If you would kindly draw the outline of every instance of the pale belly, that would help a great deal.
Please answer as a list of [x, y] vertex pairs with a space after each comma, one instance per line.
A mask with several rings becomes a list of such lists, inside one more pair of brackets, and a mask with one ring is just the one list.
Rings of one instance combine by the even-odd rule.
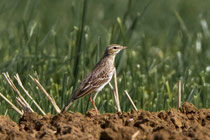
[[110, 72], [109, 79], [109, 80], [100, 87], [97, 89], [96, 88], [96, 93], [101, 91], [104, 87], [105, 86], [110, 82], [113, 76], [113, 72], [114, 73], [113, 71], [111, 74]]

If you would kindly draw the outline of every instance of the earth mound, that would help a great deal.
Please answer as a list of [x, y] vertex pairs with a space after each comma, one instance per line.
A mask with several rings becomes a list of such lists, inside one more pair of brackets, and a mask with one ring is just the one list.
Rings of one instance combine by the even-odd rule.
[[97, 116], [93, 110], [91, 110], [84, 115], [80, 113], [68, 113], [52, 115], [40, 116], [35, 113], [25, 113], [20, 119], [18, 124], [14, 122], [7, 116], [0, 116], [0, 139], [31, 139], [29, 140], [37, 139], [99, 139], [103, 140], [136, 139], [156, 139], [160, 140], [171, 139], [195, 139], [206, 140], [210, 139], [210, 109], [196, 109], [193, 104], [189, 103], [185, 103], [179, 110], [173, 109], [173, 108], [167, 111], [153, 112], [149, 112], [144, 110], [134, 111], [127, 113], [118, 114], [108, 113], [98, 115]]

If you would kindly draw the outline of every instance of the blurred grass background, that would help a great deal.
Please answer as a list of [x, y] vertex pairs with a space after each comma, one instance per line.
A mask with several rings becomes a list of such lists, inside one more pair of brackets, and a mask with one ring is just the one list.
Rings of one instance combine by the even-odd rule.
[[[0, 0], [0, 73], [8, 71], [11, 76], [18, 73], [27, 90], [47, 113], [56, 113], [45, 96], [37, 89], [28, 75], [38, 77], [40, 81], [61, 108], [65, 105], [78, 84], [93, 67], [102, 56], [107, 45], [112, 43], [129, 46], [127, 50], [119, 54], [116, 58], [116, 63], [118, 79], [118, 84], [121, 107], [123, 111], [130, 111], [132, 107], [123, 92], [126, 89], [131, 96], [138, 108], [153, 111], [166, 110], [172, 107], [178, 108], [178, 80], [182, 81], [182, 102], [191, 102], [198, 108], [209, 108], [210, 93], [210, 35], [209, 31], [210, 15], [210, 1], [206, 0], [175, 0], [117, 0], [113, 1], [99, 0], [44, 0]], [[112, 92], [108, 86], [97, 95], [96, 105], [101, 113], [110, 112], [115, 112], [115, 104]], [[2, 75], [0, 77], [0, 91], [14, 103], [16, 95], [11, 89]], [[8, 114], [14, 120], [18, 120], [19, 117], [4, 100], [0, 97], [0, 115]], [[87, 96], [77, 101], [75, 101], [70, 110], [85, 113], [88, 102]], [[26, 98], [35, 111], [40, 113], [28, 98]]]

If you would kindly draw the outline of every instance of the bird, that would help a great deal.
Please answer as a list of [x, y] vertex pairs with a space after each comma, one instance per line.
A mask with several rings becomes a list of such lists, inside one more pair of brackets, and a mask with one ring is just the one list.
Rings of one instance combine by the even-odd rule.
[[[103, 56], [100, 60], [92, 70], [92, 71], [87, 74], [87, 75], [82, 81], [77, 88], [68, 102], [62, 110], [62, 113], [66, 112], [75, 100], [76, 100], [84, 96], [89, 94], [89, 99], [93, 106], [96, 112], [97, 115], [98, 113], [98, 111], [94, 101], [97, 94], [109, 83], [112, 78], [115, 71], [114, 60], [115, 62], [115, 56], [122, 50], [126, 49], [128, 47], [118, 45], [116, 44], [111, 44], [106, 47], [105, 52]], [[94, 100], [92, 100], [91, 95], [93, 92], [94, 94]]]

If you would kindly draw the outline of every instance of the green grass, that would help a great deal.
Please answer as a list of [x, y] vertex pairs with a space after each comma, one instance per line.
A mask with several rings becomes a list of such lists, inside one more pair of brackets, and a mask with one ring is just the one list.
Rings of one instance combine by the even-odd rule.
[[[132, 107], [123, 92], [126, 89], [131, 96], [138, 108], [153, 111], [165, 110], [173, 107], [177, 108], [178, 104], [178, 80], [182, 81], [182, 102], [186, 101], [191, 102], [198, 108], [209, 108], [210, 93], [210, 33], [208, 28], [210, 21], [210, 1], [204, 0], [202, 2], [195, 0], [178, 0], [174, 1], [170, 0], [141, 0], [123, 0], [107, 1], [103, 0], [99, 1], [95, 0], [65, 0], [59, 1], [53, 0], [28, 0], [16, 1], [0, 0], [0, 73], [8, 71], [11, 76], [18, 73], [27, 90], [47, 113], [55, 113], [55, 111], [45, 96], [37, 89], [28, 75], [37, 76], [42, 84], [55, 99], [58, 105], [62, 108], [68, 100], [79, 83], [94, 66], [102, 56], [107, 45], [114, 43], [128, 46], [127, 50], [119, 54], [116, 58], [116, 63], [118, 79], [118, 84], [121, 107], [123, 111], [130, 111]], [[115, 104], [113, 95], [108, 86], [97, 96], [96, 103], [101, 113], [108, 112], [115, 112]], [[2, 74], [0, 77], [0, 91], [12, 101], [16, 104], [15, 99], [15, 94], [8, 85]], [[8, 109], [8, 114], [13, 120], [17, 120], [19, 116], [11, 108], [7, 103], [0, 98], [0, 114], [4, 114]], [[76, 100], [70, 110], [85, 113], [88, 102], [87, 96], [77, 101]], [[26, 98], [36, 112], [40, 113], [34, 106], [26, 96]]]

